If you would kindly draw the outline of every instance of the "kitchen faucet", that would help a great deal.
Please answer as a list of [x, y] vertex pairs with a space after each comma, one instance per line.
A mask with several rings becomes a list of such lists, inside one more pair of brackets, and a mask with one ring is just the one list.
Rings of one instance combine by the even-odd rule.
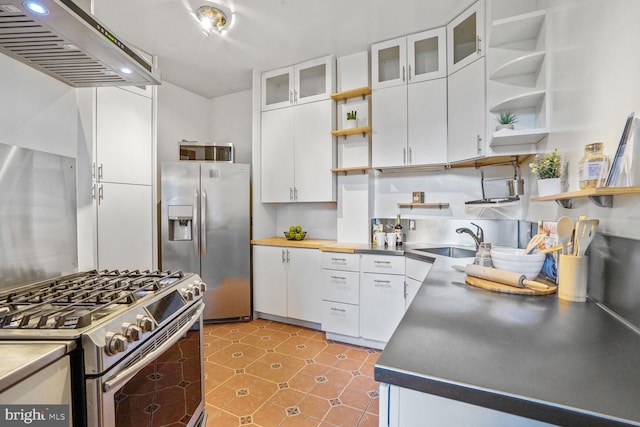
[[476, 234], [471, 230], [468, 228], [464, 227], [458, 228], [455, 230], [457, 234], [465, 233], [469, 234], [474, 240], [476, 245], [476, 249], [478, 249], [480, 245], [480, 244], [484, 242], [484, 233], [482, 228], [476, 224], [474, 223], [470, 223], [473, 225], [477, 228]]

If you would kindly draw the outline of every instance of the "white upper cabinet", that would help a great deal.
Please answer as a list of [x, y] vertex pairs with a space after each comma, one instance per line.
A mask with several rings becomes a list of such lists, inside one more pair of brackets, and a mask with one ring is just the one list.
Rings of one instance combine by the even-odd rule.
[[485, 16], [484, 11], [485, 9], [484, 0], [479, 0], [452, 21], [447, 27], [447, 44], [448, 74], [451, 74], [463, 68], [481, 57], [485, 55], [484, 24]]
[[372, 73], [373, 88], [372, 105], [372, 167], [397, 167], [447, 163], [447, 93], [446, 70], [446, 28], [443, 27], [372, 45], [373, 68]]
[[326, 99], [335, 91], [335, 58], [331, 55], [304, 62], [297, 65], [264, 72], [262, 76], [262, 107], [263, 111], [291, 106]]
[[446, 76], [446, 65], [445, 28], [423, 32], [374, 44], [371, 49], [372, 55], [372, 88], [376, 89], [434, 79]]

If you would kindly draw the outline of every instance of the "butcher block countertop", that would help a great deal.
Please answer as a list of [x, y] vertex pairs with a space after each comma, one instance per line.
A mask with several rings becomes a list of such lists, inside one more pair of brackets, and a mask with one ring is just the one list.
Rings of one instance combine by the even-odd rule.
[[269, 238], [251, 240], [251, 244], [256, 245], [291, 247], [295, 247], [315, 249], [319, 249], [323, 251], [331, 252], [354, 253], [359, 248], [363, 246], [361, 243], [348, 243], [336, 242], [335, 240], [307, 238], [301, 241], [289, 240], [283, 237], [271, 237]]

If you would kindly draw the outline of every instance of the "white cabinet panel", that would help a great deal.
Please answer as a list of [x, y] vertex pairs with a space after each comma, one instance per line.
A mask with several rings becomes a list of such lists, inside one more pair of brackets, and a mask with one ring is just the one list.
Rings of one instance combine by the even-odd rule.
[[322, 252], [322, 269], [329, 269], [359, 272], [360, 266], [360, 255], [332, 252]]
[[407, 86], [393, 86], [374, 90], [372, 96], [372, 124], [373, 128], [372, 145], [372, 167], [400, 166], [405, 165], [407, 160]]
[[418, 280], [412, 279], [406, 276], [405, 281], [406, 290], [405, 288], [405, 310], [407, 309], [415, 297], [419, 289], [423, 282]]
[[359, 273], [355, 272], [331, 270], [323, 269], [322, 274], [322, 300], [334, 301], [358, 305], [359, 303]]
[[287, 248], [288, 265], [287, 284], [287, 317], [303, 320], [311, 322], [320, 323], [322, 318], [321, 299], [321, 288], [322, 284], [320, 272], [321, 266], [321, 253], [318, 249]]
[[387, 342], [390, 338], [405, 312], [405, 300], [404, 275], [361, 273], [360, 278], [361, 295], [360, 304], [360, 333], [363, 338], [379, 341]]
[[322, 324], [322, 329], [328, 332], [356, 337], [359, 336], [359, 307], [356, 305], [347, 304], [331, 301], [323, 301]]
[[146, 185], [152, 185], [152, 100], [147, 97], [125, 90], [113, 87], [102, 87], [97, 89], [96, 136], [96, 179], [102, 182], [128, 183]]
[[97, 219], [97, 269], [148, 269], [153, 270], [152, 252], [153, 248], [152, 201], [152, 188], [148, 186], [110, 183], [97, 183], [96, 187]]
[[442, 78], [408, 85], [407, 114], [407, 137], [409, 150], [407, 164], [412, 165], [437, 164], [447, 163], [447, 78]]
[[361, 271], [364, 272], [404, 275], [405, 273], [405, 258], [402, 256], [390, 256], [368, 255], [362, 255], [361, 262]]
[[294, 197], [296, 202], [336, 201], [336, 195], [335, 174], [331, 172], [336, 162], [334, 139], [330, 132], [333, 128], [335, 105], [332, 100], [325, 100], [296, 106], [294, 109], [295, 113], [294, 161], [292, 165], [295, 171], [294, 184]]
[[255, 311], [286, 317], [287, 313], [287, 292], [286, 288], [287, 284], [286, 269], [286, 249], [281, 247], [259, 246], [253, 246], [253, 302]]
[[262, 113], [262, 119], [261, 180], [261, 202], [287, 202], [292, 201], [293, 197], [295, 159], [294, 154], [294, 109], [278, 109]]
[[405, 263], [406, 273], [406, 277], [414, 279], [419, 281], [423, 281], [426, 277], [428, 273], [433, 265], [432, 263], [411, 258], [406, 258]]
[[448, 79], [448, 89], [449, 93], [448, 102], [448, 161], [452, 162], [481, 157], [486, 154], [485, 129], [485, 58], [481, 58], [452, 75]]

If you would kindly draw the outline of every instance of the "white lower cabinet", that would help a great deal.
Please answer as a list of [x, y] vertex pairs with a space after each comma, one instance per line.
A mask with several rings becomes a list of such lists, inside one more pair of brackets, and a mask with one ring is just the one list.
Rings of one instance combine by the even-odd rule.
[[407, 309], [413, 300], [419, 289], [425, 279], [433, 264], [432, 263], [411, 258], [406, 258], [405, 265], [406, 272], [405, 287], [405, 309]]
[[257, 312], [317, 323], [321, 323], [321, 280], [319, 274], [313, 274], [314, 271], [320, 271], [321, 261], [321, 251], [313, 249], [255, 245], [253, 249], [253, 286], [254, 308]]
[[360, 308], [360, 334], [363, 338], [378, 341], [387, 342], [405, 313], [405, 257], [398, 256], [362, 255], [361, 265], [360, 284], [361, 289]]
[[492, 427], [497, 426], [522, 427], [532, 427], [553, 426], [550, 424], [459, 401], [382, 383], [379, 388], [380, 395], [379, 404], [379, 427], [405, 427], [422, 426], [426, 427], [457, 426]]
[[327, 332], [354, 337], [359, 337], [359, 311], [360, 289], [359, 276], [360, 256], [355, 254], [324, 252], [322, 253], [322, 329]]

